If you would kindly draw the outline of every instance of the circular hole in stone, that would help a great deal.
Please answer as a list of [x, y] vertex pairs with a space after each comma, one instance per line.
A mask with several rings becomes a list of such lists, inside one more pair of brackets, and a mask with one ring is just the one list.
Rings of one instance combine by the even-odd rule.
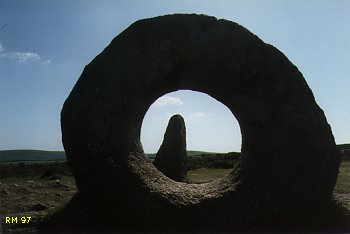
[[[141, 140], [145, 153], [153, 162], [158, 169], [171, 179], [191, 183], [200, 183], [212, 181], [225, 176], [230, 172], [240, 156], [241, 144], [241, 134], [239, 125], [236, 119], [232, 113], [225, 105], [208, 95], [200, 92], [188, 90], [181, 90], [168, 93], [158, 98], [149, 108], [143, 120], [141, 131]], [[165, 140], [165, 133], [170, 122], [171, 117], [178, 114], [181, 115], [185, 122], [186, 134], [187, 159], [185, 163], [187, 174], [183, 180], [172, 174], [178, 174], [178, 170], [183, 170], [183, 166], [177, 167], [179, 160], [174, 160], [181, 152], [179, 144], [175, 143], [179, 140], [180, 127], [171, 127], [175, 134], [169, 133], [167, 136], [172, 139]], [[164, 160], [168, 160], [165, 167], [159, 164], [164, 164]], [[159, 151], [161, 146], [168, 149]]]

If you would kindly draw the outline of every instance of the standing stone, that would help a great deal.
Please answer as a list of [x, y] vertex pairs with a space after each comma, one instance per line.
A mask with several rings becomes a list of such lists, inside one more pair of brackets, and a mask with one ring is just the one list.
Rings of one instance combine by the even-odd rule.
[[154, 163], [158, 170], [173, 180], [178, 181], [184, 181], [187, 173], [187, 162], [186, 139], [186, 131], [184, 119], [181, 115], [177, 114], [172, 116], [169, 121], [164, 137], [163, 142], [159, 150], [156, 155]]
[[[87, 66], [64, 104], [61, 114], [62, 139], [68, 161], [74, 175], [79, 192], [65, 210], [63, 217], [71, 226], [57, 222], [57, 227], [66, 229], [57, 233], [79, 232], [67, 229], [81, 225], [81, 232], [100, 231], [102, 227], [110, 231], [151, 232], [156, 227], [159, 232], [171, 232], [196, 230], [206, 232], [213, 230], [231, 232], [243, 229], [261, 231], [259, 227], [288, 230], [288, 226], [297, 232], [295, 219], [286, 218], [298, 214], [310, 214], [330, 200], [337, 177], [341, 160], [329, 124], [301, 73], [284, 54], [271, 45], [267, 44], [237, 23], [202, 15], [170, 15], [137, 21], [115, 38], [108, 47]], [[236, 168], [224, 179], [202, 185], [179, 183], [167, 178], [152, 165], [144, 154], [140, 138], [142, 122], [149, 107], [159, 96], [179, 89], [193, 90], [208, 94], [228, 107], [238, 120], [242, 135], [241, 158]], [[77, 223], [76, 217], [83, 219]]]

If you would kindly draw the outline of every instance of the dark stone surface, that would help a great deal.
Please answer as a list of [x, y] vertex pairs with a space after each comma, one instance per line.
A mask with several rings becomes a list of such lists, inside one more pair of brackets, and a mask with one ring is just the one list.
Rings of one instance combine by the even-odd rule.
[[[67, 157], [81, 194], [76, 200], [85, 204], [87, 219], [84, 224], [101, 228], [100, 222], [109, 225], [115, 224], [116, 229], [143, 229], [155, 227], [166, 230], [233, 229], [244, 227], [258, 228], [260, 224], [276, 228], [276, 221], [288, 226], [289, 216], [297, 217], [305, 210], [310, 210], [329, 200], [336, 182], [340, 160], [331, 131], [323, 112], [317, 104], [311, 91], [298, 69], [278, 50], [236, 23], [202, 15], [171, 15], [137, 21], [115, 38], [108, 47], [87, 66], [64, 104], [61, 114], [62, 138]], [[240, 125], [242, 136], [241, 161], [228, 177], [206, 184], [190, 184], [175, 182], [159, 172], [144, 154], [140, 139], [140, 130], [143, 118], [150, 105], [160, 96], [179, 89], [187, 89], [206, 93], [226, 105], [234, 114]]]
[[185, 181], [187, 173], [187, 161], [186, 138], [186, 129], [184, 120], [181, 115], [177, 114], [172, 116], [169, 121], [168, 125], [165, 132], [163, 142], [160, 148], [155, 157], [154, 164], [158, 170], [171, 179], [180, 182]]

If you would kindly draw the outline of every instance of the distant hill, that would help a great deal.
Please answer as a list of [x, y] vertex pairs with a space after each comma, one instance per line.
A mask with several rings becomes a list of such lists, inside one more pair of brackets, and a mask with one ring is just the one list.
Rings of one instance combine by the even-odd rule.
[[[187, 150], [187, 156], [196, 156], [204, 154], [215, 154], [214, 152], [210, 152], [200, 151], [189, 150], [188, 152]], [[156, 155], [156, 153], [146, 153], [147, 156], [151, 158], [154, 158]]]
[[339, 144], [341, 145], [337, 145], [337, 148], [340, 150], [350, 150], [350, 144]]
[[206, 154], [215, 154], [215, 152], [198, 151], [189, 150], [188, 152], [187, 150], [187, 155], [190, 156], [196, 156]]
[[[62, 160], [66, 160], [65, 152], [63, 151], [55, 151], [33, 150], [29, 150], [23, 149], [25, 150], [4, 150], [0, 151], [0, 162], [21, 161], [41, 161]], [[197, 151], [187, 151], [189, 157], [190, 156], [194, 156], [204, 154], [212, 154], [211, 152]], [[154, 158], [156, 154], [155, 153], [151, 153], [146, 155], [151, 158]]]
[[0, 162], [13, 161], [42, 161], [61, 160], [66, 160], [65, 152], [63, 151], [54, 151], [34, 150], [2, 150], [4, 151], [0, 151]]
[[[33, 150], [3, 150], [1, 151], [0, 152], [0, 162], [13, 161], [41, 161], [62, 160], [66, 160], [65, 152], [63, 151], [55, 151]], [[217, 154], [214, 152], [210, 152], [190, 150], [186, 152], [188, 156], [196, 156], [208, 154], [208, 155]], [[342, 145], [337, 145], [337, 148], [342, 151], [344, 150], [346, 151], [350, 150], [350, 144], [340, 144]], [[154, 158], [156, 155], [156, 153], [146, 153], [147, 157]]]
[[[0, 150], [0, 162], [21, 161], [41, 161], [62, 160], [66, 160], [66, 155], [64, 151], [56, 151], [34, 150]], [[201, 151], [195, 150], [188, 150], [187, 152], [187, 156], [198, 156], [208, 154], [212, 155], [218, 153], [212, 152]], [[344, 150], [346, 151], [350, 150], [350, 144], [340, 144], [342, 145], [337, 145], [337, 148], [342, 151]], [[156, 155], [156, 153], [146, 153], [146, 155], [150, 158], [154, 158]]]
[[[63, 151], [55, 151], [33, 150], [29, 150], [23, 149], [25, 150], [4, 150], [0, 151], [0, 162], [21, 161], [41, 161], [62, 160], [66, 160], [65, 152]], [[204, 154], [212, 154], [211, 152], [197, 151], [187, 151], [188, 155], [188, 156], [192, 156]], [[146, 155], [151, 158], [154, 158], [156, 154], [155, 153], [151, 153]]]

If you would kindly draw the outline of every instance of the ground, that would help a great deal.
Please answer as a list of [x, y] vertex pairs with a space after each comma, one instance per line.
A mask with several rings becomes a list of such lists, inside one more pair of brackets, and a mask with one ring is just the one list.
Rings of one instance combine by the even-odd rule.
[[333, 193], [336, 200], [339, 201], [350, 213], [350, 161], [346, 161], [341, 163], [340, 170], [338, 176], [337, 184], [336, 185]]
[[187, 177], [190, 183], [202, 183], [211, 181], [216, 179], [221, 178], [227, 175], [231, 170], [231, 169], [211, 168], [197, 168], [199, 169], [195, 169], [188, 172]]
[[[32, 164], [24, 165], [8, 165], [0, 164], [2, 172], [7, 171], [7, 177], [0, 180], [0, 214], [1, 222], [0, 233], [37, 233], [36, 224], [43, 220], [65, 205], [77, 191], [74, 179], [69, 172], [65, 163], [49, 163], [44, 165], [36, 165]], [[341, 164], [338, 180], [334, 190], [334, 200], [342, 205], [350, 215], [350, 162], [346, 161]], [[221, 177], [229, 173], [230, 169], [210, 168], [200, 168], [188, 172], [188, 180], [193, 183], [200, 183]], [[20, 167], [26, 173], [13, 173], [14, 170], [19, 170]], [[10, 220], [11, 224], [6, 223], [6, 216]], [[21, 222], [29, 222], [27, 225]]]

